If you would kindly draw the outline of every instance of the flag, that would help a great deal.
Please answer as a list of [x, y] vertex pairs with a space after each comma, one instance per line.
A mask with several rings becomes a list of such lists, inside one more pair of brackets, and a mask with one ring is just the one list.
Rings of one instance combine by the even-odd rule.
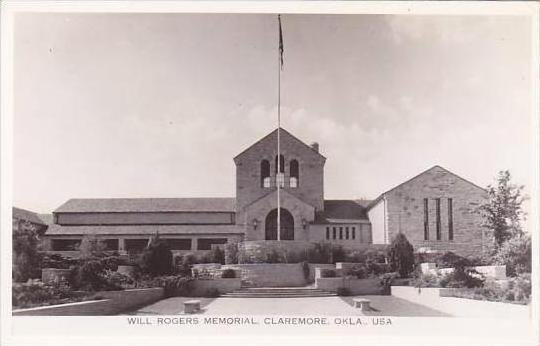
[[281, 19], [280, 15], [278, 15], [279, 27], [279, 44], [280, 62], [280, 67], [282, 71], [283, 69], [283, 39], [281, 23]]

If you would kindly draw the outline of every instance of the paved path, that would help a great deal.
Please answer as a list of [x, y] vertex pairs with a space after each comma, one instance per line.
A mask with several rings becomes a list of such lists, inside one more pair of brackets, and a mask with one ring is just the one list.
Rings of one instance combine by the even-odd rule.
[[399, 316], [450, 316], [441, 312], [398, 298], [390, 296], [362, 296], [372, 301], [373, 311], [365, 314], [352, 306], [352, 297], [316, 297], [294, 298], [194, 298], [176, 297], [165, 299], [140, 309], [132, 313], [138, 315], [151, 315], [156, 314], [171, 315], [183, 313], [183, 301], [197, 299], [201, 300], [202, 314], [219, 315], [322, 315], [368, 315]]

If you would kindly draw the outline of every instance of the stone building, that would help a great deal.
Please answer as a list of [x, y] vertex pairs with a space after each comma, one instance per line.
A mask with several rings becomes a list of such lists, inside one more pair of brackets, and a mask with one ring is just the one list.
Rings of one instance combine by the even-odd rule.
[[[272, 132], [233, 158], [236, 166], [236, 198], [151, 198], [129, 199], [70, 199], [53, 212], [53, 220], [46, 233], [48, 250], [76, 256], [78, 246], [84, 236], [94, 236], [103, 239], [110, 250], [132, 252], [141, 251], [156, 232], [177, 252], [203, 252], [230, 241], [264, 244], [278, 243], [282, 246], [306, 247], [312, 243], [324, 241], [339, 244], [348, 248], [362, 248], [387, 244], [397, 232], [403, 232], [417, 250], [450, 250], [460, 253], [470, 253], [482, 248], [482, 235], [479, 216], [472, 211], [485, 197], [484, 190], [438, 166], [434, 167], [371, 201], [357, 200], [324, 200], [324, 167], [326, 159], [320, 152], [318, 143], [307, 145], [282, 128], [280, 134], [280, 156], [277, 155], [277, 129]], [[280, 186], [280, 235], [277, 234], [277, 186]]]

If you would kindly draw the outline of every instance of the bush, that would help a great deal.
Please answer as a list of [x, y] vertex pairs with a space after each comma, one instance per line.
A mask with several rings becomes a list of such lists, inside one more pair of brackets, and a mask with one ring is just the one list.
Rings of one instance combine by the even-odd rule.
[[315, 244], [312, 248], [308, 249], [307, 256], [307, 261], [311, 263], [322, 263], [320, 264], [327, 263], [325, 264], [331, 263], [332, 249], [332, 245], [327, 242], [320, 242]]
[[163, 275], [172, 273], [172, 253], [166, 242], [160, 239], [158, 235], [156, 235], [145, 249], [142, 254], [140, 261], [140, 267], [142, 272], [154, 276]]
[[180, 256], [176, 258], [176, 264], [177, 262], [175, 269], [176, 274], [180, 275], [181, 276], [191, 276], [192, 274], [191, 268], [197, 261], [196, 257], [192, 254], [187, 254], [187, 255], [180, 257]]
[[499, 265], [506, 265], [507, 275], [510, 276], [515, 276], [522, 273], [530, 273], [532, 268], [531, 266], [532, 254], [531, 239], [529, 235], [525, 234], [525, 235], [515, 237], [510, 239], [503, 243], [497, 252], [495, 253], [493, 261]]
[[12, 306], [18, 308], [26, 308], [45, 305], [49, 305], [65, 303], [71, 301], [75, 301], [82, 300], [82, 297], [80, 297], [70, 290], [64, 285], [45, 285], [39, 280], [30, 280], [25, 283], [14, 283], [12, 287]]
[[414, 268], [414, 253], [412, 245], [409, 242], [404, 234], [398, 233], [394, 238], [391, 243], [388, 249], [388, 258], [391, 270], [399, 273], [402, 278], [408, 277]]
[[74, 259], [68, 258], [58, 254], [44, 254], [40, 256], [41, 268], [69, 269], [71, 266], [78, 265], [79, 261]]
[[448, 251], [441, 256], [436, 259], [436, 263], [439, 268], [451, 268], [471, 266], [472, 265], [470, 260], [464, 257], [458, 255], [450, 251]]
[[381, 286], [382, 294], [387, 295], [391, 294], [391, 285], [398, 275], [398, 273], [385, 273], [379, 277], [379, 285]]
[[369, 276], [368, 271], [366, 267], [362, 265], [355, 265], [344, 273], [345, 276], [353, 276], [357, 278], [358, 279], [363, 279], [368, 277]]
[[236, 242], [227, 242], [225, 245], [224, 256], [225, 254], [225, 264], [238, 264], [239, 256], [239, 252], [238, 243]]
[[303, 274], [304, 278], [306, 282], [309, 281], [310, 275], [310, 269], [309, 264], [305, 261], [301, 263]]
[[24, 282], [32, 278], [38, 278], [41, 276], [40, 269], [40, 260], [37, 249], [38, 239], [38, 228], [31, 223], [21, 221], [18, 227], [14, 227], [12, 237], [12, 244], [13, 254], [12, 252], [13, 269], [12, 276], [14, 281], [19, 282]]
[[216, 263], [225, 264], [225, 255], [224, 250], [219, 247], [214, 247], [211, 251], [211, 257], [213, 261], [212, 263]]
[[351, 294], [350, 290], [347, 288], [343, 287], [339, 287], [338, 289], [337, 287], [337, 295], [340, 296], [350, 296]]
[[79, 251], [82, 259], [86, 258], [101, 257], [105, 255], [104, 252], [106, 249], [105, 243], [101, 240], [94, 236], [84, 236], [79, 246]]
[[333, 278], [337, 276], [337, 274], [335, 270], [329, 269], [324, 269], [322, 270], [321, 271], [321, 277], [324, 278]]
[[236, 274], [235, 270], [231, 269], [227, 269], [223, 270], [221, 277], [224, 278], [236, 278]]
[[191, 284], [193, 279], [192, 278], [175, 275], [167, 276], [150, 277], [145, 280], [141, 280], [141, 282], [137, 286], [141, 288], [146, 287], [163, 287], [165, 297], [182, 296], [188, 296], [191, 292], [192, 288]]
[[266, 262], [269, 263], [282, 263], [280, 254], [278, 252], [276, 249], [273, 249], [267, 253], [266, 256]]
[[437, 275], [431, 274], [427, 273], [429, 274], [421, 274], [417, 277], [415, 279], [413, 282], [413, 286], [418, 288], [427, 287], [441, 287], [439, 282], [439, 278]]
[[346, 254], [342, 246], [336, 245], [338, 246], [332, 246], [332, 258], [330, 263], [336, 264], [334, 263], [338, 262], [344, 262], [346, 258]]
[[216, 298], [220, 296], [220, 291], [215, 288], [210, 288], [212, 289], [208, 289], [203, 295], [203, 297], [212, 298]]
[[484, 278], [476, 271], [471, 269], [467, 269], [458, 266], [454, 268], [454, 271], [450, 273], [443, 276], [439, 281], [440, 287], [458, 288], [465, 287], [467, 288], [482, 287], [484, 283]]

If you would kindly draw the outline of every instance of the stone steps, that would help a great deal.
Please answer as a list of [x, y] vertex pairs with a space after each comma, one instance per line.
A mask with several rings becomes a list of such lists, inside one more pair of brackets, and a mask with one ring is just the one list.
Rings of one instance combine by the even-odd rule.
[[294, 287], [282, 288], [272, 288], [263, 287], [259, 288], [242, 288], [223, 295], [220, 297], [231, 298], [291, 298], [314, 297], [325, 297], [336, 296], [336, 293], [328, 292], [323, 290], [311, 288]]

